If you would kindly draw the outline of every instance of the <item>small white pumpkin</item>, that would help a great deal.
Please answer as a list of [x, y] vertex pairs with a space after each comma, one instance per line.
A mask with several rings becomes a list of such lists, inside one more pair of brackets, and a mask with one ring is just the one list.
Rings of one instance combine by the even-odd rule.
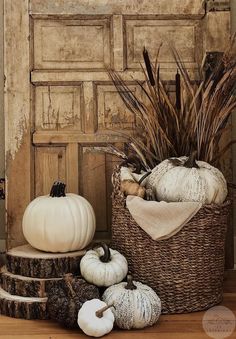
[[36, 198], [28, 205], [24, 213], [22, 226], [23, 228], [23, 233], [27, 241], [34, 247], [40, 250], [50, 252], [66, 252], [78, 250], [85, 248], [92, 240], [95, 232], [95, 215], [92, 207], [86, 199], [73, 193], [65, 194], [65, 184], [59, 182], [55, 182], [51, 190], [50, 195], [42, 196]]
[[193, 201], [200, 202], [204, 204], [212, 204], [210, 203], [220, 204], [224, 202], [227, 196], [227, 183], [222, 173], [216, 168], [205, 162], [195, 160], [196, 152], [194, 152], [189, 158], [185, 157], [167, 159], [162, 162], [153, 169], [152, 172], [147, 179], [147, 187], [154, 190], [157, 200], [162, 201], [172, 202], [185, 201], [183, 202]]
[[110, 308], [112, 305], [108, 306], [106, 303], [98, 299], [94, 299], [85, 302], [82, 306], [78, 313], [78, 324], [84, 333], [90, 336], [96, 337], [100, 337], [110, 332], [113, 328], [114, 321], [115, 319], [113, 314]]
[[132, 276], [128, 275], [127, 282], [122, 282], [118, 284], [111, 286], [107, 289], [105, 291], [102, 298], [107, 304], [113, 304], [114, 308], [112, 310], [115, 316], [115, 322], [118, 327], [124, 329], [128, 329], [135, 328], [139, 329], [147, 326], [151, 326], [156, 323], [161, 313], [161, 303], [160, 299], [157, 295], [153, 289], [146, 285], [132, 280]]
[[80, 262], [80, 271], [83, 278], [89, 282], [97, 286], [110, 286], [117, 283], [122, 281], [126, 277], [128, 270], [128, 264], [126, 258], [121, 254], [117, 251], [109, 248], [106, 244], [102, 243], [101, 247], [88, 251], [82, 258]]

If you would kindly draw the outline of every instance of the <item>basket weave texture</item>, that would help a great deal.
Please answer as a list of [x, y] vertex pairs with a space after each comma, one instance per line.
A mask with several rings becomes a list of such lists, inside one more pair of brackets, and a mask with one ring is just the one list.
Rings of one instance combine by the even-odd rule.
[[120, 190], [120, 173], [118, 167], [113, 174], [112, 221], [112, 247], [118, 250], [127, 258], [129, 265], [129, 270], [132, 274], [135, 280], [141, 281], [154, 289], [161, 299], [162, 303], [162, 313], [164, 314], [193, 312], [203, 310], [211, 307], [221, 302], [223, 293], [224, 258], [225, 238], [230, 210], [230, 200], [221, 205], [204, 205], [190, 221], [176, 234], [170, 238], [165, 240], [155, 241], [139, 227], [129, 212], [125, 205], [125, 198], [123, 194]]

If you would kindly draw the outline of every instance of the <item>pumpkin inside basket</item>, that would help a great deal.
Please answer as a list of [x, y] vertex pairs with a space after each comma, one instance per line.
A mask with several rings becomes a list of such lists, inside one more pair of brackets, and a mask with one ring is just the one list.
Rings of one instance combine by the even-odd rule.
[[224, 265], [224, 256], [225, 238], [227, 227], [230, 208], [230, 201], [228, 200], [220, 205], [212, 204], [204, 205], [190, 221], [176, 234], [168, 239], [157, 241], [152, 240], [137, 224], [129, 212], [125, 205], [125, 197], [120, 190], [120, 172], [118, 166], [113, 173], [113, 186], [114, 184], [112, 207], [112, 247], [120, 251], [127, 259], [130, 271], [134, 278], [148, 285], [154, 289], [159, 296], [162, 302], [162, 313], [180, 313], [204, 310], [217, 304], [222, 301]]

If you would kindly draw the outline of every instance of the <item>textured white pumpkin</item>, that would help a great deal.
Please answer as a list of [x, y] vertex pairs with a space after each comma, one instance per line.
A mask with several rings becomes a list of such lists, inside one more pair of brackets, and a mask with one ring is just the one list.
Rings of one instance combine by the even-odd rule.
[[124, 329], [139, 328], [143, 328], [147, 326], [151, 326], [156, 323], [160, 315], [161, 311], [161, 303], [160, 299], [157, 295], [153, 289], [146, 285], [139, 282], [133, 281], [131, 276], [127, 276], [128, 283], [124, 282], [111, 286], [104, 292], [102, 298], [108, 305], [113, 304], [112, 312], [114, 313], [115, 317], [115, 322], [118, 327]]
[[90, 250], [83, 256], [80, 262], [80, 271], [83, 278], [89, 282], [97, 286], [110, 286], [117, 283], [121, 282], [126, 276], [128, 271], [128, 264], [126, 258], [117, 251], [109, 248], [107, 245], [102, 243], [100, 247], [96, 249]]
[[194, 155], [188, 158], [187, 157], [173, 158], [165, 160], [153, 169], [152, 172], [147, 179], [147, 187], [153, 189], [156, 196], [157, 200], [162, 201], [172, 202], [185, 201], [183, 202], [193, 201], [200, 202], [204, 204], [209, 204], [213, 203], [220, 204], [224, 202], [227, 196], [227, 183], [222, 173], [218, 169], [203, 161], [195, 161]]
[[[63, 183], [54, 183], [54, 196], [51, 189], [51, 195], [36, 197], [27, 207], [24, 213], [22, 226], [23, 228], [23, 234], [30, 245], [40, 250], [51, 252], [66, 252], [78, 250], [85, 248], [92, 240], [95, 232], [95, 217], [93, 209], [89, 202], [84, 198], [78, 195], [71, 193], [65, 195], [61, 192], [65, 186]], [[59, 184], [61, 188], [58, 189]]]
[[108, 333], [112, 330], [115, 318], [112, 312], [108, 307], [106, 303], [98, 299], [94, 299], [85, 302], [82, 306], [78, 313], [78, 324], [82, 331], [89, 336], [98, 337], [102, 336]]

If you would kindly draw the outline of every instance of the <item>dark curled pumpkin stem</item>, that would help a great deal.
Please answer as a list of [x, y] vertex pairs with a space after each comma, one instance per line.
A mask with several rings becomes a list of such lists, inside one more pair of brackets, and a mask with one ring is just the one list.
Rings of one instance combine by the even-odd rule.
[[141, 184], [145, 178], [146, 178], [153, 172], [149, 171], [146, 173], [139, 179], [138, 184], [141, 185]]
[[127, 277], [127, 286], [126, 284], [125, 289], [127, 289], [132, 290], [137, 289], [137, 285], [136, 287], [133, 282], [133, 278], [132, 275], [128, 274]]
[[109, 248], [107, 244], [103, 243], [99, 243], [101, 244], [97, 244], [93, 246], [93, 248], [100, 247], [104, 248], [103, 249], [104, 253], [99, 259], [101, 259], [99, 260], [105, 263], [109, 262], [111, 259], [111, 253]]
[[66, 185], [64, 183], [59, 181], [55, 181], [53, 184], [53, 185], [50, 192], [50, 196], [53, 197], [65, 197], [66, 195], [65, 193], [65, 189]]
[[64, 280], [71, 296], [73, 299], [76, 295], [75, 291], [74, 291], [71, 282], [72, 284], [73, 275], [70, 273], [69, 273], [64, 276]]
[[111, 305], [107, 305], [100, 309], [95, 312], [97, 313], [95, 313], [98, 318], [102, 318], [103, 317], [103, 313], [108, 309], [114, 306], [113, 305], [112, 303]]
[[197, 152], [198, 151], [194, 151], [189, 157], [186, 162], [185, 162], [183, 166], [187, 168], [199, 168], [199, 167], [196, 162]]

